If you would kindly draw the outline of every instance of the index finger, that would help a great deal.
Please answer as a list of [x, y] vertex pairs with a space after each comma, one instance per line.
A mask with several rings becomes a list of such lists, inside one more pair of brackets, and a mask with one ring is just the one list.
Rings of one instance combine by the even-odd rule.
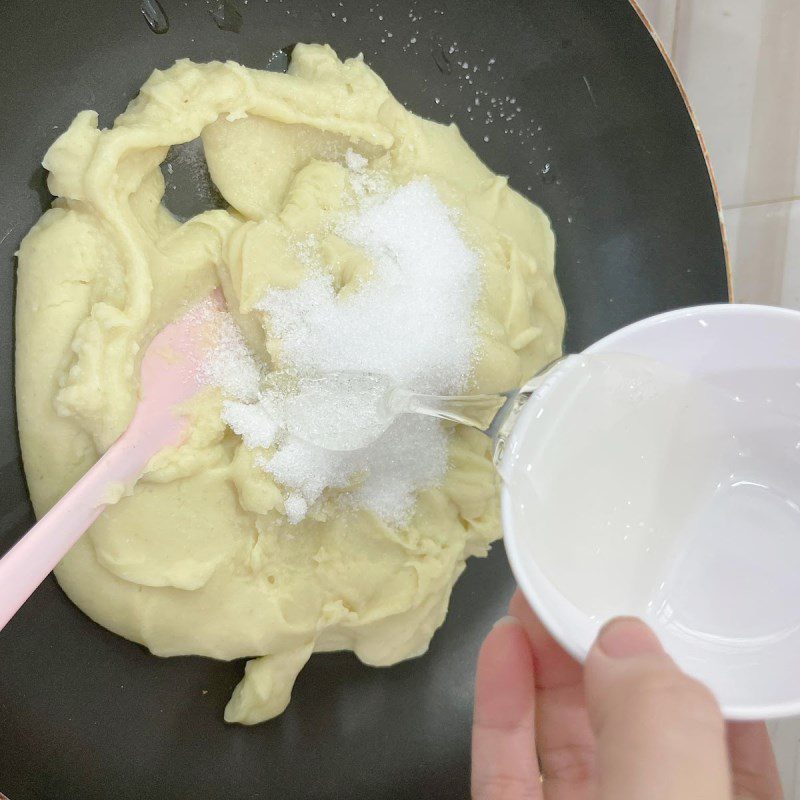
[[531, 652], [525, 632], [516, 618], [507, 617], [499, 621], [487, 637], [481, 649], [477, 666], [472, 752], [472, 800], [538, 800], [542, 799], [534, 736], [535, 693]]
[[534, 660], [536, 681], [536, 734], [538, 755], [545, 786], [546, 800], [583, 800], [594, 797], [596, 785], [595, 780], [596, 743], [590, 724], [585, 698], [582, 666], [576, 661], [556, 642], [530, 608], [519, 589], [511, 600], [509, 612], [519, 618], [529, 637]]

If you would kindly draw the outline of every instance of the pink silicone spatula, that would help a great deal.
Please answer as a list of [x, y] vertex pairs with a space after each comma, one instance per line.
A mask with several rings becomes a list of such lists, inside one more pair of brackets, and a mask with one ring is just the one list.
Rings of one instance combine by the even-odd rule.
[[140, 397], [133, 419], [125, 432], [94, 465], [0, 561], [0, 631], [66, 553], [103, 511], [114, 486], [129, 486], [140, 476], [150, 460], [164, 448], [181, 444], [187, 433], [188, 421], [177, 408], [204, 388], [200, 368], [210, 343], [208, 310], [224, 308], [221, 292], [217, 291], [197, 307], [166, 327], [155, 336], [144, 355], [141, 366]]

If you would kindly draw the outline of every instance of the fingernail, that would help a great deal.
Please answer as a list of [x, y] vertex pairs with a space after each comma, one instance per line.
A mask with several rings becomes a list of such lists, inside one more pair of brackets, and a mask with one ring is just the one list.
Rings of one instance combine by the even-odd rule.
[[513, 624], [519, 625], [521, 623], [517, 617], [511, 615], [507, 615], [494, 622], [493, 629], [506, 625]]
[[597, 642], [599, 649], [608, 656], [612, 658], [629, 658], [644, 655], [662, 653], [663, 649], [657, 637], [643, 621], [633, 617], [622, 617], [610, 621], [600, 631]]

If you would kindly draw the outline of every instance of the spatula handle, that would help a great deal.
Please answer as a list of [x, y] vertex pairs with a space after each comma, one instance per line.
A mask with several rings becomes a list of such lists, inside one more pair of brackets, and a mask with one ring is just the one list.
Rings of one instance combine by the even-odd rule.
[[137, 479], [149, 461], [162, 445], [158, 438], [144, 436], [132, 426], [50, 510], [26, 535], [22, 537], [0, 561], [0, 631], [10, 619], [73, 545], [97, 518], [109, 502], [109, 494], [115, 484], [129, 485]]

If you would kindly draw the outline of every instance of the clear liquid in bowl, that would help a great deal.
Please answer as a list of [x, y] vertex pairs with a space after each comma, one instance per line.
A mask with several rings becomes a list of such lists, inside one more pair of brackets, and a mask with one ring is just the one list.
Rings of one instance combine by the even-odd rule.
[[800, 370], [713, 374], [701, 381], [650, 359], [622, 354], [595, 354], [572, 359], [532, 400], [517, 424], [514, 439], [501, 464], [515, 524], [533, 530], [536, 564], [566, 599], [592, 619], [600, 621], [619, 614], [643, 615], [664, 636], [731, 649], [761, 648], [765, 641], [800, 649]]

